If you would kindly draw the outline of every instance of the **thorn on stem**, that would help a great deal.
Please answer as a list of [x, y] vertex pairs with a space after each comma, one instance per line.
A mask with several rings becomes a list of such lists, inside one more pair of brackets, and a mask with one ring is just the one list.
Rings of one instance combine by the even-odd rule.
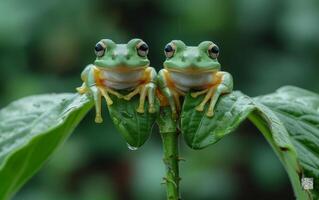
[[181, 157], [177, 157], [177, 160], [180, 161], [185, 161], [187, 160]]
[[167, 184], [169, 182], [173, 184], [175, 188], [177, 188], [177, 184], [175, 183], [176, 182], [166, 177], [163, 177], [163, 178], [166, 182]]

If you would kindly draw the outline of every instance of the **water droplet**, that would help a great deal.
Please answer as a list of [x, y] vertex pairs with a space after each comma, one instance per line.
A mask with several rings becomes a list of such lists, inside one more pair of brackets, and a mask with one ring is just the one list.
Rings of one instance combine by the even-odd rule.
[[128, 149], [134, 151], [138, 149], [138, 147], [131, 146], [131, 145], [127, 143], [127, 145]]

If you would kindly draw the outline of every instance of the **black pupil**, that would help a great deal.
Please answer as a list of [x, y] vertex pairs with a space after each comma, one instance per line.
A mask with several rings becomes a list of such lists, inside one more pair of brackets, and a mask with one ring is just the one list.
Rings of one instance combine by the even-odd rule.
[[96, 50], [97, 52], [103, 50], [104, 49], [102, 45], [100, 44], [96, 44], [95, 48], [95, 52]]
[[211, 52], [215, 54], [219, 53], [219, 48], [217, 46], [213, 46], [211, 49]]
[[147, 51], [148, 50], [148, 46], [145, 44], [143, 44], [138, 48], [143, 51]]
[[166, 52], [172, 52], [173, 50], [172, 46], [170, 45], [166, 45], [165, 49], [163, 50]]

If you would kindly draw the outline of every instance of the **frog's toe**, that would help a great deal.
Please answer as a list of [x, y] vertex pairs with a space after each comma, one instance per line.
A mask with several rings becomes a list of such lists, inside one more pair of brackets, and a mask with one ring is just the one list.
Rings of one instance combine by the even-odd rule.
[[191, 93], [191, 97], [196, 98], [198, 95], [194, 93]]
[[214, 115], [214, 111], [212, 110], [208, 110], [206, 114], [207, 117], [213, 117]]
[[113, 101], [111, 100], [106, 100], [107, 106], [111, 106], [113, 103]]
[[85, 92], [85, 90], [83, 88], [79, 87], [76, 88], [76, 89], [79, 94], [84, 94]]
[[135, 110], [139, 113], [144, 113], [144, 107], [142, 106], [140, 106]]
[[132, 97], [133, 96], [125, 95], [123, 98], [124, 100], [129, 101]]
[[101, 93], [105, 99], [107, 104], [107, 106], [109, 106], [113, 104], [113, 102], [108, 93], [104, 88], [99, 88], [99, 89]]
[[150, 113], [155, 113], [156, 111], [155, 107], [152, 103], [151, 105], [150, 103], [148, 111]]
[[124, 98], [124, 96], [118, 93], [113, 93], [116, 97], [120, 99], [123, 98]]
[[95, 123], [102, 123], [103, 121], [102, 117], [98, 115], [95, 117]]
[[204, 109], [204, 105], [198, 105], [198, 107], [197, 105], [195, 109], [200, 112], [202, 112]]
[[83, 94], [87, 92], [87, 88], [84, 86], [80, 86], [82, 87], [77, 87], [76, 89], [79, 94]]
[[130, 99], [131, 101], [131, 97], [132, 98], [136, 95], [140, 93], [141, 89], [141, 86], [137, 87], [133, 90], [133, 91], [126, 95], [121, 97], [122, 98], [125, 100], [129, 101]]

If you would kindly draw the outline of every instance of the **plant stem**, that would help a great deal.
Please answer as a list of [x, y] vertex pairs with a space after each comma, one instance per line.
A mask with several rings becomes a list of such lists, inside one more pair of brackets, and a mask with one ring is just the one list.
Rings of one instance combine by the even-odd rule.
[[166, 185], [167, 197], [168, 200], [180, 200], [179, 185], [180, 180], [179, 173], [179, 161], [178, 150], [179, 146], [178, 144], [179, 132], [177, 126], [176, 127], [177, 122], [172, 119], [172, 115], [169, 107], [162, 107], [160, 114], [157, 120], [157, 122], [162, 140], [163, 146], [163, 161], [166, 167], [166, 176], [163, 178]]
[[179, 184], [180, 180], [179, 173], [179, 167], [178, 146], [178, 133], [176, 130], [175, 132], [171, 132], [161, 133], [162, 140], [163, 144], [163, 150], [164, 154], [163, 161], [166, 166], [166, 176], [164, 179], [166, 185], [167, 193], [167, 199], [170, 200], [176, 200], [180, 199], [179, 194]]
[[266, 123], [261, 123], [264, 121], [260, 116], [255, 113], [251, 113], [248, 117], [253, 124], [260, 130], [267, 140], [275, 152], [279, 159], [283, 165], [287, 172], [293, 188], [296, 199], [300, 200], [307, 199], [312, 199], [306, 191], [302, 189], [300, 181], [300, 177], [301, 178], [299, 173], [301, 173], [299, 167], [297, 163], [295, 163], [295, 155], [288, 151], [283, 153], [274, 143], [271, 132], [267, 126]]

